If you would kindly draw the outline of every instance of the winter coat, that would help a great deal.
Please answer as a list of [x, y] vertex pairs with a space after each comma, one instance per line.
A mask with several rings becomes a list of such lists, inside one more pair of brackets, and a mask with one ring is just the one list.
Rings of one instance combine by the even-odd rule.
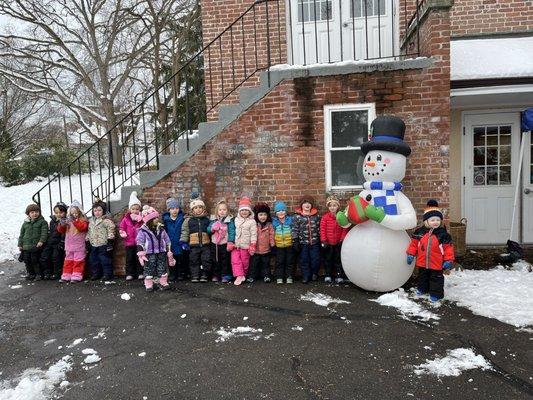
[[145, 224], [138, 230], [136, 239], [137, 245], [141, 247], [143, 251], [147, 252], [147, 255], [167, 252], [170, 247], [170, 239], [162, 224], [159, 224], [157, 227], [155, 232], [151, 231]]
[[57, 228], [58, 232], [65, 233], [65, 252], [85, 252], [85, 240], [87, 233], [89, 223], [86, 219], [82, 219], [78, 218], [76, 219], [68, 218], [66, 224], [59, 224]]
[[60, 224], [60, 220], [55, 217], [57, 216], [53, 215], [50, 217], [49, 232], [47, 242], [47, 246], [54, 247], [58, 246], [63, 249], [65, 245], [65, 234], [58, 232], [57, 228]]
[[274, 234], [274, 230], [273, 226], [271, 222], [266, 222], [264, 226], [257, 222], [257, 241], [256, 254], [266, 254], [270, 252], [271, 248], [275, 246]]
[[320, 218], [316, 209], [312, 208], [309, 215], [303, 215], [303, 212], [300, 208], [296, 210], [293, 225], [293, 238], [299, 241], [300, 244], [305, 245], [311, 245], [319, 243], [320, 239], [319, 237], [320, 233]]
[[275, 246], [281, 248], [291, 247], [293, 243], [292, 230], [293, 221], [293, 217], [286, 215], [283, 223], [276, 217], [274, 217], [272, 222], [274, 230]]
[[139, 216], [139, 220], [134, 222], [131, 218], [131, 212], [127, 211], [121, 221], [119, 225], [119, 229], [127, 234], [126, 238], [124, 240], [125, 247], [136, 246], [136, 241], [137, 233], [140, 228], [143, 224], [140, 213]]
[[89, 220], [88, 232], [86, 239], [93, 247], [98, 247], [106, 245], [108, 242], [108, 240], [114, 240], [115, 236], [115, 225], [109, 216], [105, 215], [97, 218], [92, 216]]
[[321, 218], [320, 223], [320, 241], [323, 243], [328, 244], [333, 246], [338, 244], [343, 241], [347, 234], [349, 230], [348, 228], [343, 228], [337, 223], [335, 214], [328, 212]]
[[210, 239], [208, 233], [208, 227], [210, 222], [207, 216], [205, 214], [201, 216], [194, 216], [186, 217], [183, 223], [181, 233], [180, 241], [189, 243], [190, 247], [201, 247], [210, 244]]
[[451, 237], [444, 226], [435, 229], [431, 229], [424, 226], [418, 228], [413, 232], [411, 242], [407, 250], [407, 254], [417, 257], [415, 263], [417, 267], [438, 270], [442, 270], [442, 265], [444, 261], [454, 261], [454, 251]]
[[244, 249], [248, 249], [252, 245], [256, 246], [257, 240], [257, 230], [256, 223], [252, 214], [247, 218], [243, 218], [239, 215], [233, 219], [233, 223], [235, 227], [235, 241], [234, 243], [236, 248]]
[[46, 243], [48, 235], [48, 225], [46, 221], [41, 214], [37, 219], [33, 220], [27, 217], [22, 224], [18, 241], [18, 246], [22, 248], [25, 251], [31, 251], [36, 250], [36, 246], [40, 241], [43, 245]]
[[184, 220], [184, 215], [181, 208], [176, 217], [176, 219], [172, 219], [169, 212], [165, 212], [162, 217], [165, 229], [170, 239], [171, 243], [171, 251], [175, 254], [182, 254], [182, 249], [179, 242], [180, 242], [181, 233]]
[[227, 244], [229, 242], [235, 242], [235, 226], [232, 222], [233, 218], [229, 216], [227, 216], [222, 219], [218, 218], [212, 218], [210, 223], [208, 227], [208, 233], [211, 234], [211, 240], [214, 244], [221, 245]]

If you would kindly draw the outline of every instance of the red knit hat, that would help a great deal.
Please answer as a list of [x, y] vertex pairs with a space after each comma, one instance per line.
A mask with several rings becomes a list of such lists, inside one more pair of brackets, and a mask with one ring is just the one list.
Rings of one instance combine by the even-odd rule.
[[238, 206], [238, 210], [239, 212], [242, 210], [250, 210], [248, 211], [252, 212], [251, 200], [247, 197], [243, 197], [239, 202]]

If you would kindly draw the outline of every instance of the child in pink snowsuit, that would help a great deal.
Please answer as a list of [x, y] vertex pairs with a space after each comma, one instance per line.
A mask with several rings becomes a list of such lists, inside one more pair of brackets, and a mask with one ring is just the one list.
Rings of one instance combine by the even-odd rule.
[[123, 238], [126, 252], [126, 281], [132, 281], [135, 277], [140, 280], [144, 279], [143, 268], [140, 264], [137, 255], [137, 245], [136, 241], [137, 233], [143, 224], [141, 212], [141, 204], [135, 191], [131, 193], [129, 203], [129, 210], [125, 214], [119, 225], [119, 235]]
[[249, 269], [250, 257], [255, 253], [257, 240], [257, 228], [255, 220], [253, 216], [250, 199], [244, 196], [239, 203], [238, 214], [233, 221], [235, 228], [235, 237], [234, 248], [231, 254], [231, 259], [233, 275], [236, 277], [234, 284], [239, 285], [244, 281]]
[[83, 280], [86, 252], [86, 237], [89, 223], [81, 209], [81, 205], [78, 201], [74, 200], [69, 208], [67, 212], [67, 219], [59, 224], [57, 228], [59, 233], [65, 233], [65, 258], [60, 282], [79, 282]]

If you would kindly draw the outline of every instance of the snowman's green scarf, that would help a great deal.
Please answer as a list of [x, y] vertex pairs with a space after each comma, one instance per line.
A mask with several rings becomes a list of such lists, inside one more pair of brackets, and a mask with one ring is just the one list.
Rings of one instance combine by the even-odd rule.
[[396, 199], [396, 191], [401, 191], [403, 185], [399, 182], [368, 181], [363, 183], [364, 189], [372, 191], [372, 197], [374, 204], [374, 206], [383, 208], [386, 215], [398, 215], [398, 211]]

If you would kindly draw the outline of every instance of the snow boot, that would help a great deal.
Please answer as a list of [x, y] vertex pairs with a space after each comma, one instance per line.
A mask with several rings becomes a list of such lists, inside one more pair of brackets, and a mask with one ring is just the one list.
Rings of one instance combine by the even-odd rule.
[[144, 282], [145, 288], [147, 292], [151, 292], [154, 291], [153, 283], [153, 279], [150, 277], [146, 277], [144, 280]]
[[439, 298], [438, 297], [434, 295], [430, 295], [429, 298], [430, 301], [435, 303], [439, 301], [441, 299]]
[[243, 276], [239, 276], [235, 279], [234, 284], [235, 285], [240, 285], [245, 281], [245, 277]]
[[264, 277], [263, 281], [265, 282], [263, 283], [269, 283], [271, 282], [271, 278], [269, 277]]
[[344, 282], [344, 279], [342, 277], [338, 277], [335, 279], [335, 283], [338, 284], [340, 284]]
[[330, 283], [332, 282], [332, 278], [328, 276], [327, 275], [324, 279], [325, 284], [326, 283]]
[[283, 279], [279, 278], [276, 280], [277, 285], [278, 284], [283, 284]]
[[293, 279], [292, 277], [288, 277], [286, 280], [287, 285], [288, 284], [292, 284], [293, 283]]
[[131, 281], [133, 280], [133, 276], [131, 275], [127, 275], [125, 280], [127, 281]]
[[164, 275], [163, 275], [159, 278], [159, 282], [158, 284], [161, 290], [166, 290], [170, 289], [170, 287], [168, 283], [168, 275], [166, 274]]

